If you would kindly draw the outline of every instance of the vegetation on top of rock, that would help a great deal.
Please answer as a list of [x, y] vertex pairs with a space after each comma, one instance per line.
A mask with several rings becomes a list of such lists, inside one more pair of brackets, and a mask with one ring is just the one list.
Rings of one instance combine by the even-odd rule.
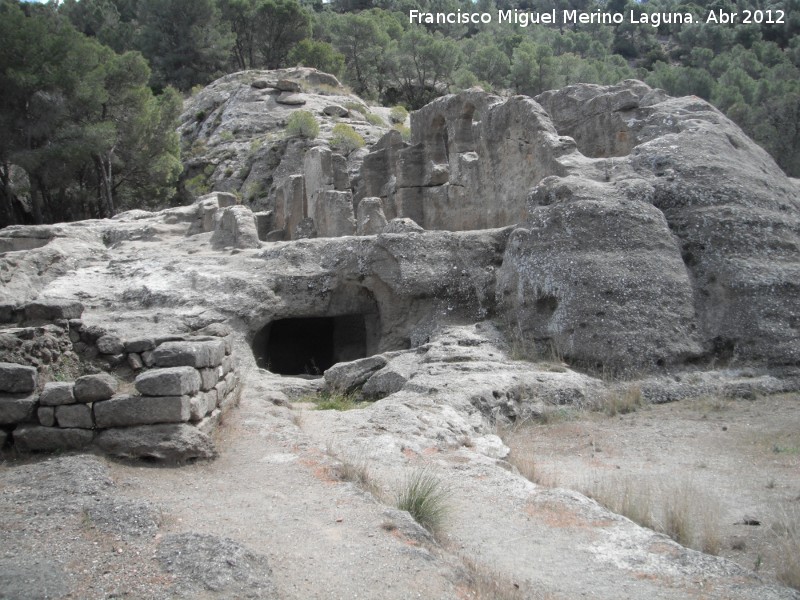
[[332, 136], [330, 140], [331, 146], [346, 153], [348, 153], [365, 145], [363, 137], [350, 126], [344, 123], [338, 123], [333, 127]]
[[287, 132], [292, 136], [304, 137], [310, 139], [316, 138], [319, 134], [319, 125], [313, 114], [308, 111], [302, 110], [297, 110], [291, 114], [287, 122]]

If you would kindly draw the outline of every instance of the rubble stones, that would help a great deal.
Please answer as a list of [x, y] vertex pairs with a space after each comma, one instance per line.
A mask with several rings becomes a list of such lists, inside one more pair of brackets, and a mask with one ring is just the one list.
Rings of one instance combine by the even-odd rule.
[[195, 394], [201, 387], [201, 376], [196, 369], [186, 366], [155, 369], [144, 372], [137, 376], [135, 382], [135, 387], [142, 395], [151, 396], [178, 396]]
[[73, 391], [76, 402], [94, 402], [109, 399], [115, 394], [118, 388], [118, 383], [116, 379], [107, 373], [100, 373], [100, 374], [81, 376], [75, 382]]
[[4, 392], [11, 393], [22, 393], [31, 392], [36, 389], [38, 377], [36, 368], [28, 366], [11, 363], [0, 362], [0, 393]]
[[102, 354], [117, 355], [123, 353], [125, 347], [122, 341], [119, 337], [112, 335], [104, 335], [97, 339], [96, 345], [98, 349]]

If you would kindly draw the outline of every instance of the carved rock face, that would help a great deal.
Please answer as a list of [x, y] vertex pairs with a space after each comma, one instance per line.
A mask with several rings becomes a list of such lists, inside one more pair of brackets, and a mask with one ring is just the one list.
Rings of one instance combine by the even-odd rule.
[[[168, 322], [175, 306], [230, 315], [254, 333], [275, 320], [371, 314], [375, 321], [370, 344], [381, 351], [418, 345], [442, 324], [494, 319], [540, 354], [556, 353], [583, 365], [642, 370], [697, 361], [795, 364], [800, 360], [798, 287], [800, 280], [800, 206], [797, 181], [787, 178], [769, 156], [712, 106], [696, 98], [670, 98], [640, 82], [630, 81], [614, 86], [577, 85], [531, 98], [521, 96], [504, 99], [474, 90], [438, 99], [412, 115], [410, 144], [393, 131], [372, 147], [344, 157], [323, 144], [294, 144], [296, 170], [283, 167], [267, 239], [259, 241], [252, 214], [245, 206], [225, 208], [209, 200], [151, 215], [130, 212], [114, 221], [46, 227], [47, 244], [2, 260], [4, 283], [0, 301], [31, 299], [47, 286], [47, 296], [65, 298], [91, 297], [115, 307], [121, 292], [132, 310], [140, 308]], [[109, 257], [115, 268], [95, 271], [81, 267]], [[26, 237], [18, 227], [0, 232], [0, 240]]]

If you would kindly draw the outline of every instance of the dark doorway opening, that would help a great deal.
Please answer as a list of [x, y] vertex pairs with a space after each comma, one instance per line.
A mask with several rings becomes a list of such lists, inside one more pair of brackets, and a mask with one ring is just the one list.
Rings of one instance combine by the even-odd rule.
[[309, 317], [281, 319], [269, 323], [256, 334], [252, 343], [252, 349], [258, 366], [275, 373], [290, 375], [320, 375], [334, 364], [366, 357], [373, 349], [373, 341], [377, 332], [377, 315], [351, 314], [329, 317]]

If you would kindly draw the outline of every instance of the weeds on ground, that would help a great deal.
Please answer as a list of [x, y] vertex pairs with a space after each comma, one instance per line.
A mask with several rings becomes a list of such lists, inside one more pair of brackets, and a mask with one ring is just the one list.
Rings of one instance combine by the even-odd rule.
[[777, 545], [780, 550], [781, 562], [777, 575], [779, 581], [792, 588], [800, 590], [800, 509], [794, 508], [784, 513], [779, 523], [773, 527], [778, 539]]
[[558, 422], [562, 419], [567, 420], [572, 419], [572, 412], [562, 407], [557, 410], [546, 410], [534, 418], [526, 419], [514, 424], [497, 428], [497, 434], [511, 451], [506, 459], [508, 463], [515, 467], [521, 476], [538, 485], [555, 488], [558, 484], [558, 477], [552, 469], [547, 472], [535, 458], [531, 442], [533, 435], [532, 429], [537, 422], [545, 424]]
[[332, 410], [343, 411], [363, 408], [371, 403], [362, 401], [360, 396], [354, 393], [346, 393], [335, 391], [330, 392], [324, 391], [314, 395], [302, 397], [299, 401], [314, 404], [316, 410]]
[[466, 572], [465, 576], [467, 587], [467, 597], [476, 600], [524, 600], [535, 597], [529, 590], [500, 573], [478, 563], [470, 558], [461, 556]]
[[414, 520], [435, 536], [439, 534], [449, 511], [450, 489], [428, 467], [412, 471], [406, 478], [396, 495], [396, 505], [398, 509], [408, 511]]
[[719, 519], [720, 508], [715, 499], [699, 490], [687, 480], [671, 486], [654, 487], [645, 480], [629, 478], [610, 478], [596, 482], [581, 491], [613, 512], [620, 514], [640, 525], [664, 533], [682, 545], [711, 554], [718, 554], [722, 546]]
[[610, 391], [603, 396], [601, 400], [601, 410], [609, 416], [615, 416], [619, 414], [627, 414], [635, 411], [643, 405], [643, 399], [641, 389], [638, 385], [631, 385], [622, 389]]
[[337, 456], [339, 463], [330, 469], [331, 475], [341, 481], [345, 481], [350, 482], [379, 499], [381, 498], [382, 492], [381, 488], [371, 475], [366, 458], [362, 454], [352, 458]]

